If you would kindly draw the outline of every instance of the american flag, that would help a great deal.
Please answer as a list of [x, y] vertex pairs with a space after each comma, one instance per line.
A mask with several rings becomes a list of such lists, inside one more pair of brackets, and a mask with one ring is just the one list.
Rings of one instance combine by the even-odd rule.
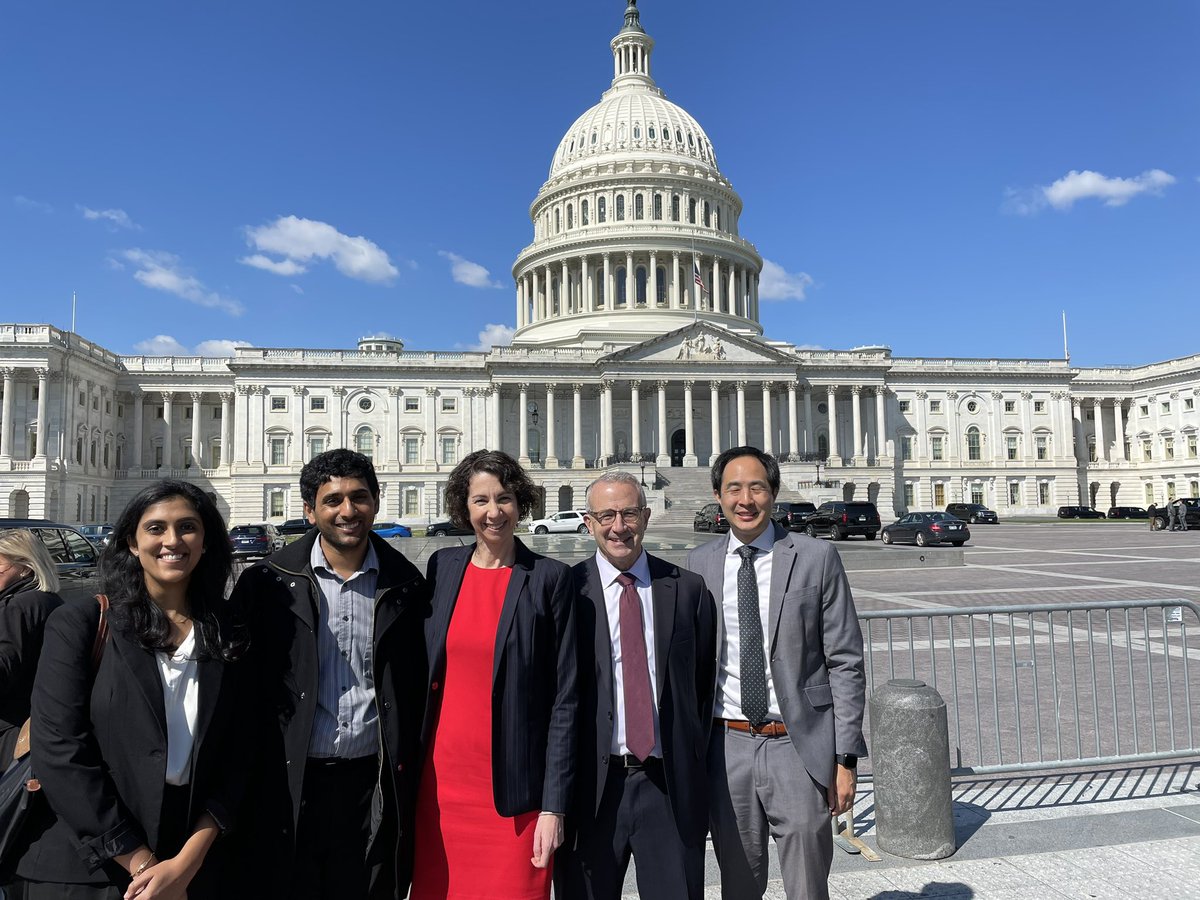
[[694, 281], [700, 287], [702, 294], [707, 294], [708, 292], [702, 277], [697, 263], [694, 262]]

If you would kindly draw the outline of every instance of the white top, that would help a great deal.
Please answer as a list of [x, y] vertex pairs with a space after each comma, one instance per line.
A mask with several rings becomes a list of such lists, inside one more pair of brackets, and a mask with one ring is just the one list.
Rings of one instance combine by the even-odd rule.
[[[724, 635], [720, 653], [715, 715], [720, 718], [744, 721], [746, 717], [741, 708], [740, 645], [741, 640], [738, 610], [738, 596], [737, 575], [743, 561], [736, 551], [744, 544], [731, 532], [728, 537], [724, 568], [723, 593], [721, 605]], [[749, 544], [759, 550], [753, 559], [757, 583], [768, 696], [768, 717], [773, 720], [782, 721], [778, 698], [774, 688], [770, 662], [771, 656], [769, 642], [769, 610], [773, 557], [773, 528], [769, 523], [767, 529]]]
[[[621, 573], [598, 551], [595, 556], [604, 592], [613, 667], [614, 721], [610, 752], [623, 755], [630, 753], [626, 740], [623, 675], [620, 635], [620, 598], [623, 587], [617, 579]], [[651, 687], [655, 742], [650, 755], [661, 757], [662, 751], [657, 704], [657, 684], [652, 595], [647, 554], [645, 550], [627, 573], [635, 578], [642, 613], [643, 629]]]
[[191, 760], [199, 700], [198, 664], [194, 655], [195, 645], [195, 624], [172, 655], [160, 650], [155, 653], [163, 689], [168, 742], [165, 780], [167, 784], [177, 786], [186, 784], [190, 781]]

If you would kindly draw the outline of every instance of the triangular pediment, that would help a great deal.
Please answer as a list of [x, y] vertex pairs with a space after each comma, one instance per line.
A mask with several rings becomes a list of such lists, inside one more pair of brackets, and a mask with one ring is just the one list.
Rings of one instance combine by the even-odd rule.
[[696, 322], [622, 349], [604, 358], [607, 362], [678, 362], [711, 363], [729, 362], [741, 364], [758, 363], [773, 365], [785, 364], [794, 365], [796, 360], [752, 337], [739, 334], [702, 322]]

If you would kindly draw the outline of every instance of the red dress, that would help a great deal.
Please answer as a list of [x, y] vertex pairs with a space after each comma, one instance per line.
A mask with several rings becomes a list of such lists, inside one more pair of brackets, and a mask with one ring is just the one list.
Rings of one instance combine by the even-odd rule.
[[536, 869], [531, 862], [537, 810], [512, 818], [499, 816], [494, 805], [491, 752], [493, 659], [498, 625], [511, 568], [483, 569], [468, 564], [448, 630], [441, 706], [435, 736], [422, 775], [417, 804], [414, 869], [410, 900], [485, 900], [545, 900], [550, 896], [551, 868]]

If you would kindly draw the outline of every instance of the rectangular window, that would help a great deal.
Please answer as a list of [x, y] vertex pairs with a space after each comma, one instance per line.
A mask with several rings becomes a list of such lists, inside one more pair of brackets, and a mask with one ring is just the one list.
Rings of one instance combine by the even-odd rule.
[[80, 391], [78, 395], [78, 406], [86, 406], [86, 396], [85, 392]]
[[1015, 435], [1008, 435], [1006, 438], [1006, 458], [1009, 460], [1017, 460], [1019, 447], [1018, 444], [1018, 437]]
[[911, 401], [906, 399], [904, 400], [898, 400], [899, 410], [902, 413], [906, 413], [910, 412], [911, 408]]
[[1044, 460], [1048, 458], [1048, 438], [1042, 434], [1035, 437], [1036, 458], [1039, 460]]
[[155, 415], [156, 419], [164, 419], [164, 406], [157, 406], [155, 409]]
[[945, 485], [940, 482], [933, 484], [934, 503], [932, 504], [936, 507], [941, 507], [945, 505]]
[[190, 405], [184, 408], [184, 416], [185, 420], [191, 420], [193, 417], [193, 409]]
[[1020, 483], [1015, 481], [1008, 484], [1008, 495], [1009, 505], [1018, 507], [1021, 503], [1021, 487]]
[[451, 465], [457, 463], [456, 454], [456, 447], [457, 441], [455, 437], [450, 436], [441, 438], [441, 464]]
[[936, 461], [937, 460], [943, 460], [943, 438], [939, 436], [935, 436], [930, 438], [931, 459]]
[[1140, 405], [1139, 408], [1139, 415], [1143, 418], [1148, 417], [1149, 414], [1148, 409], [1149, 409], [1148, 405]]
[[270, 495], [270, 517], [284, 517], [284, 493], [281, 491], [273, 491]]
[[1046, 402], [1043, 400], [1035, 400], [1033, 406], [1034, 404], [1034, 413], [1046, 413]]
[[1194, 408], [1194, 398], [1185, 398], [1184, 403], [1184, 407], [1185, 411], [1192, 411]]
[[285, 464], [286, 458], [286, 439], [282, 437], [274, 437], [270, 439], [270, 465], [281, 465]]
[[308, 441], [309, 451], [309, 460], [325, 452], [326, 448], [326, 438], [323, 436], [310, 436]]
[[930, 400], [929, 405], [929, 409], [931, 413], [940, 413], [942, 408], [941, 400]]
[[324, 412], [326, 409], [326, 397], [322, 396], [312, 396], [309, 400], [309, 409], [313, 412]]
[[1045, 506], [1050, 504], [1050, 486], [1048, 482], [1040, 482], [1038, 485], [1038, 496], [1040, 505]]
[[1187, 439], [1187, 448], [1188, 458], [1193, 459], [1197, 458], [1197, 435], [1189, 435]]
[[1152, 440], [1146, 438], [1142, 443], [1143, 460], [1148, 461], [1153, 460], [1152, 447]]
[[915, 505], [915, 495], [914, 484], [911, 482], [906, 482], [903, 486], [903, 496], [905, 508], [908, 509]]
[[404, 412], [419, 412], [420, 406], [419, 397], [415, 396], [404, 396]]
[[453, 413], [457, 411], [457, 397], [441, 397], [441, 411], [444, 413]]
[[118, 403], [116, 413], [117, 418], [123, 418], [124, 408], [123, 404]]
[[1004, 400], [1004, 412], [1010, 414], [1016, 412], [1016, 401], [1012, 400]]
[[911, 460], [913, 457], [913, 437], [907, 435], [902, 437], [901, 447], [902, 455], [902, 460]]
[[1169, 401], [1162, 401], [1160, 408], [1161, 413], [1165, 414], [1170, 413], [1171, 406]]
[[655, 193], [653, 200], [653, 220], [662, 220], [662, 195]]
[[404, 437], [404, 462], [408, 465], [414, 465], [418, 462], [419, 444], [419, 439], [416, 437]]
[[163, 449], [161, 445], [154, 446], [154, 452], [155, 468], [161, 468], [163, 464]]
[[[105, 413], [111, 416], [112, 410], [112, 404], [110, 400], [105, 400]], [[34, 400], [37, 400], [35, 395]], [[34, 393], [36, 394], [36, 388]]]
[[1155, 500], [1154, 487], [1152, 483], [1146, 483], [1144, 492], [1145, 494], [1145, 502], [1147, 506], [1154, 504]]
[[404, 514], [406, 517], [417, 516], [419, 513], [419, 496], [418, 489], [414, 487], [407, 487], [404, 492]]
[[1174, 459], [1175, 456], [1174, 451], [1174, 439], [1170, 437], [1164, 438], [1164, 458], [1168, 460]]
[[215, 442], [211, 445], [210, 452], [210, 464], [212, 468], [219, 468], [221, 465], [221, 445], [219, 442]]
[[99, 397], [92, 397], [92, 411], [99, 411]]
[[270, 397], [270, 409], [272, 412], [279, 411], [286, 411], [287, 407], [287, 400], [286, 396], [276, 396], [274, 395]]
[[212, 420], [221, 420], [222, 416], [222, 407], [218, 406], [214, 406], [212, 409]]

